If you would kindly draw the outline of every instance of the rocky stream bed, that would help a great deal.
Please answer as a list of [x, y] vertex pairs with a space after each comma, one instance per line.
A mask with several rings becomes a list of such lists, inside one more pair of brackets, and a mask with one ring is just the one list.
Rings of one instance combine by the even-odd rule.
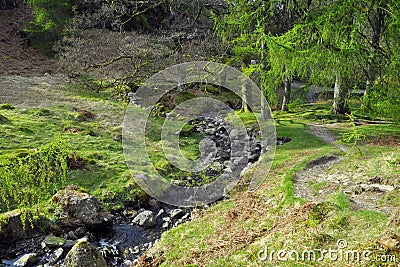
[[[140, 208], [126, 208], [118, 212], [111, 213], [106, 210], [95, 197], [80, 191], [74, 186], [69, 186], [56, 194], [52, 200], [61, 206], [60, 217], [60, 222], [54, 225], [47, 221], [48, 230], [40, 234], [39, 224], [32, 229], [28, 226], [24, 230], [20, 218], [20, 213], [11, 211], [8, 215], [8, 224], [1, 232], [0, 255], [2, 262], [0, 266], [91, 266], [95, 263], [99, 266], [131, 266], [143, 251], [154, 245], [160, 237], [162, 232], [189, 220], [191, 215], [191, 209], [182, 209], [166, 205], [151, 199]], [[79, 251], [83, 248], [85, 252]]]

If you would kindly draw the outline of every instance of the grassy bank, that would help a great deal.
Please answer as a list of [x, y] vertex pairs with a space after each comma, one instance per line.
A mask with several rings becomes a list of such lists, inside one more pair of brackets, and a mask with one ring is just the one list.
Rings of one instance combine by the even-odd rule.
[[[335, 170], [341, 172], [354, 172], [354, 166], [358, 165], [360, 170], [366, 170], [360, 177], [364, 180], [382, 171], [378, 164], [394, 165], [400, 155], [400, 149], [391, 143], [384, 145], [371, 144], [379, 135], [381, 139], [400, 137], [400, 130], [391, 124], [378, 126], [365, 125], [357, 127], [366, 137], [364, 141], [359, 143], [355, 149], [350, 143], [350, 151], [345, 154], [334, 147], [323, 142], [308, 132], [307, 125], [313, 123], [332, 122], [330, 123], [344, 122], [331, 130], [337, 133], [352, 130], [345, 117], [332, 117], [326, 104], [304, 105], [292, 113], [275, 112], [275, 116], [278, 136], [291, 137], [292, 141], [277, 148], [272, 167], [261, 187], [254, 192], [240, 191], [208, 209], [199, 209], [192, 221], [164, 233], [159, 244], [145, 257], [163, 266], [322, 266], [394, 266], [390, 260], [386, 262], [378, 261], [382, 255], [395, 255], [399, 259], [398, 253], [384, 249], [378, 242], [379, 236], [386, 228], [387, 216], [381, 213], [365, 210], [352, 210], [347, 196], [340, 192], [336, 192], [328, 196], [326, 201], [319, 203], [311, 203], [293, 196], [294, 187], [293, 180], [296, 171], [303, 169], [308, 162], [324, 155], [343, 154], [344, 160]], [[370, 252], [370, 259], [349, 260], [345, 258], [333, 260], [328, 257], [321, 258], [321, 249], [338, 249], [338, 242], [347, 241], [346, 251]], [[280, 261], [275, 253], [279, 250], [295, 250], [300, 253], [305, 250], [315, 250], [317, 260], [290, 260], [286, 254], [286, 261]], [[398, 184], [398, 164], [396, 168], [387, 169], [386, 177]], [[393, 195], [398, 195], [398, 189], [386, 196], [393, 208], [398, 208], [399, 204]], [[360, 150], [364, 152], [362, 156], [353, 156]], [[270, 251], [276, 251], [271, 256]]]

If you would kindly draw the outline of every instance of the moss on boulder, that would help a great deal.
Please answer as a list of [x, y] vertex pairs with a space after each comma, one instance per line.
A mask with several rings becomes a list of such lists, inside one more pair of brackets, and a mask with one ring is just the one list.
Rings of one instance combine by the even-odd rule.
[[65, 259], [65, 267], [107, 267], [107, 264], [105, 260], [102, 256], [100, 252], [95, 249], [87, 240], [84, 239], [77, 242], [68, 253]]

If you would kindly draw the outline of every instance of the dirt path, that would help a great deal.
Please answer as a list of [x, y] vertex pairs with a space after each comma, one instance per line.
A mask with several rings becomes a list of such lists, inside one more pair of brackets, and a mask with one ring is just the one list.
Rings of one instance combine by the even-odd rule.
[[337, 139], [336, 138], [329, 130], [326, 126], [319, 124], [314, 124], [309, 126], [309, 131], [314, 135], [318, 137], [323, 140], [323, 141], [336, 147], [340, 149], [345, 152], [348, 150], [348, 147], [344, 145], [340, 144], [337, 143]]
[[[395, 189], [393, 186], [385, 185], [375, 181], [371, 181], [367, 184], [356, 183], [352, 181], [352, 177], [345, 173], [332, 173], [335, 166], [343, 160], [342, 156], [336, 154], [329, 156], [325, 156], [310, 162], [304, 170], [298, 172], [294, 178], [295, 192], [295, 196], [306, 199], [313, 202], [320, 202], [325, 200], [332, 194], [340, 191], [347, 195], [352, 203], [350, 207], [353, 210], [365, 209], [382, 212], [386, 214], [391, 214], [395, 211], [390, 207], [379, 206], [377, 201], [387, 193]], [[311, 125], [309, 131], [314, 135], [320, 138], [327, 143], [335, 146], [345, 152], [348, 150], [348, 147], [337, 143], [336, 137], [332, 134], [326, 126], [322, 125]]]

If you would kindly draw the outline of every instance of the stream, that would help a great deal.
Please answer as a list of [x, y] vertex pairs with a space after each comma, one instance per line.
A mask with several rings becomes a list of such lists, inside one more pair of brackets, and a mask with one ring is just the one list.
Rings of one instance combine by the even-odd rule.
[[[149, 227], [142, 227], [132, 222], [132, 218], [126, 210], [120, 213], [114, 213], [115, 219], [113, 224], [110, 228], [106, 228], [99, 231], [84, 231], [83, 238], [88, 240], [101, 254], [107, 262], [108, 266], [119, 266], [121, 267], [130, 266], [141, 256], [143, 252], [152, 247], [159, 239], [162, 233], [167, 230], [189, 220], [191, 215], [191, 209], [181, 209], [162, 204], [158, 207], [152, 207], [152, 211], [155, 216], [155, 221], [153, 226]], [[0, 265], [1, 266], [62, 266], [66, 255], [73, 245], [83, 237], [76, 240], [70, 240], [70, 234], [64, 234], [65, 243], [61, 245], [49, 248], [49, 247], [44, 248], [43, 243], [47, 235], [42, 235], [29, 239], [18, 242], [14, 251], [15, 255], [10, 254], [8, 259], [2, 259]], [[28, 253], [35, 253], [37, 257], [36, 263], [32, 265], [17, 265], [20, 258]], [[21, 247], [17, 248], [20, 243]]]

